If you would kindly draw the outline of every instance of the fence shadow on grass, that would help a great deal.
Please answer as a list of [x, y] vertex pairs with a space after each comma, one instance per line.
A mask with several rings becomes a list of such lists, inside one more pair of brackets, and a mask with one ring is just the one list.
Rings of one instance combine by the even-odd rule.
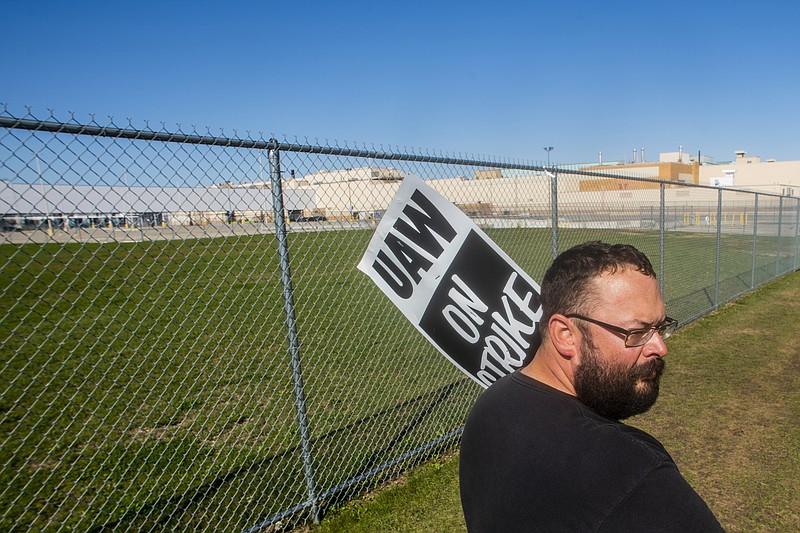
[[[414, 455], [405, 454], [405, 461], [394, 460], [379, 465], [381, 458], [385, 456], [433, 414], [437, 407], [447, 400], [458, 387], [471, 381], [465, 377], [437, 389], [420, 395], [315, 437], [311, 441], [314, 448], [343, 434], [352, 434], [360, 432], [374, 421], [390, 419], [397, 413], [414, 406], [427, 403], [410, 422], [400, 429], [386, 445], [370, 454], [361, 466], [357, 469], [358, 473], [339, 485], [325, 490], [320, 496], [320, 508], [327, 509], [346, 501], [366, 483], [375, 484], [377, 473], [415, 458], [417, 462], [425, 460], [451, 445], [460, 432], [460, 428], [448, 439], [444, 439], [436, 445], [427, 447]], [[114, 530], [124, 525], [135, 525], [144, 517], [153, 517], [146, 520], [148, 525], [162, 527], [170, 525], [177, 526], [183, 522], [184, 515], [197, 505], [219, 493], [224, 487], [241, 477], [263, 470], [274, 463], [283, 463], [300, 456], [301, 448], [299, 444], [232, 470], [188, 491], [146, 503], [139, 507], [130, 509], [117, 519], [92, 527], [89, 531], [95, 533]], [[252, 531], [264, 528], [293, 516], [295, 520], [300, 520], [302, 513], [310, 507], [310, 501], [277, 514], [252, 527]]]

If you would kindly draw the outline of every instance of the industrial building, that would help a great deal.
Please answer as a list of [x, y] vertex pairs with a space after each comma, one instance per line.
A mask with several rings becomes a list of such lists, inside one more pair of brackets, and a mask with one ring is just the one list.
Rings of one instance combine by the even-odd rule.
[[[272, 222], [272, 200], [269, 182], [225, 183], [208, 187], [181, 188], [29, 184], [0, 182], [0, 213], [2, 230], [54, 228], [65, 229], [84, 227], [156, 227], [265, 222]], [[577, 167], [581, 170], [620, 176], [613, 178], [575, 174], [565, 167], [551, 169], [558, 175], [557, 190], [560, 213], [601, 212], [621, 212], [634, 201], [642, 209], [659, 205], [662, 193], [660, 182], [668, 184], [662, 194], [667, 207], [709, 205], [717, 201], [715, 188], [721, 187], [790, 196], [800, 192], [800, 161], [776, 162], [737, 151], [733, 162], [720, 164], [691, 156], [681, 151], [660, 154], [659, 161], [645, 162], [584, 164]], [[348, 220], [377, 220], [388, 206], [406, 173], [395, 167], [368, 166], [364, 167], [321, 171], [300, 176], [292, 173], [282, 181], [287, 218], [291, 222]], [[550, 214], [551, 172], [477, 168], [470, 176], [444, 177], [428, 180], [428, 184], [451, 199], [472, 217], [497, 218], [496, 224], [506, 224], [498, 219], [526, 218], [525, 225], [536, 224], [536, 218], [546, 219]], [[736, 192], [729, 191], [726, 204], [736, 206]], [[682, 187], [691, 184], [705, 187]]]

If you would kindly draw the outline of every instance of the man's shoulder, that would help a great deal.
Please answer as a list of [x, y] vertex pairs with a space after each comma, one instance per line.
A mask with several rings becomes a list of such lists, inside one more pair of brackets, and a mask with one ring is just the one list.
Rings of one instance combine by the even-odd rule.
[[637, 428], [615, 420], [604, 418], [585, 406], [575, 397], [560, 391], [527, 376], [518, 371], [503, 377], [487, 389], [476, 402], [474, 409], [479, 418], [492, 418], [492, 425], [516, 425], [516, 431], [522, 423], [533, 433], [532, 438], [536, 439], [536, 432], [542, 438], [552, 441], [563, 439], [574, 442], [570, 447], [576, 453], [594, 456], [612, 453], [617, 456], [624, 456], [644, 467], [662, 463], [674, 463], [661, 443], [651, 435]]
[[471, 418], [476, 418], [490, 417], [502, 414], [504, 419], [511, 424], [514, 420], [521, 419], [525, 420], [533, 419], [542, 414], [546, 415], [566, 407], [576, 408], [579, 402], [573, 397], [556, 390], [517, 371], [502, 377], [481, 393], [472, 408]]
[[655, 465], [660, 463], [667, 464], [674, 464], [673, 460], [660, 441], [648, 433], [635, 427], [619, 422], [613, 422], [606, 424], [598, 423], [603, 433], [605, 444], [626, 452], [631, 460], [637, 458], [646, 464]]
[[557, 400], [572, 402], [575, 398], [563, 392], [557, 390], [547, 385], [524, 374], [518, 370], [502, 377], [495, 382], [481, 395], [481, 399], [510, 396], [530, 398], [532, 396], [541, 396], [550, 397]]

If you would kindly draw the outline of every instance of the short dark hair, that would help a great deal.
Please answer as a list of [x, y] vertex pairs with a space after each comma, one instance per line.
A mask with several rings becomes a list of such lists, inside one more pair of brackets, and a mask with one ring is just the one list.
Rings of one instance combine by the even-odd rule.
[[541, 333], [546, 336], [546, 325], [552, 315], [557, 313], [564, 314], [575, 313], [587, 315], [598, 302], [592, 288], [592, 280], [605, 273], [612, 273], [630, 268], [656, 279], [655, 272], [647, 256], [630, 244], [610, 244], [599, 241], [590, 241], [575, 246], [559, 254], [542, 279], [540, 300], [542, 306]]

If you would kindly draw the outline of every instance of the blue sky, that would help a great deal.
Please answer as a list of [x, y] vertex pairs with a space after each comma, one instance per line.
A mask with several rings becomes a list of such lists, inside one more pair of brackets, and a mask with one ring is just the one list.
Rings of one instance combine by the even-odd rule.
[[643, 147], [651, 160], [664, 151], [702, 152], [720, 161], [731, 160], [735, 149], [777, 160], [800, 159], [800, 1], [637, 1], [387, 1], [271, 2], [144, 1], [130, 2], [9, 0], [2, 7], [0, 99], [15, 115], [30, 106], [35, 116], [45, 116], [51, 107], [59, 118], [73, 110], [80, 120], [94, 113], [102, 123], [110, 114], [118, 122], [159, 125], [247, 131], [397, 149], [540, 162], [547, 157], [542, 147], [553, 146], [552, 161], [562, 163], [594, 161], [601, 150], [605, 160], [631, 159], [633, 149]]

